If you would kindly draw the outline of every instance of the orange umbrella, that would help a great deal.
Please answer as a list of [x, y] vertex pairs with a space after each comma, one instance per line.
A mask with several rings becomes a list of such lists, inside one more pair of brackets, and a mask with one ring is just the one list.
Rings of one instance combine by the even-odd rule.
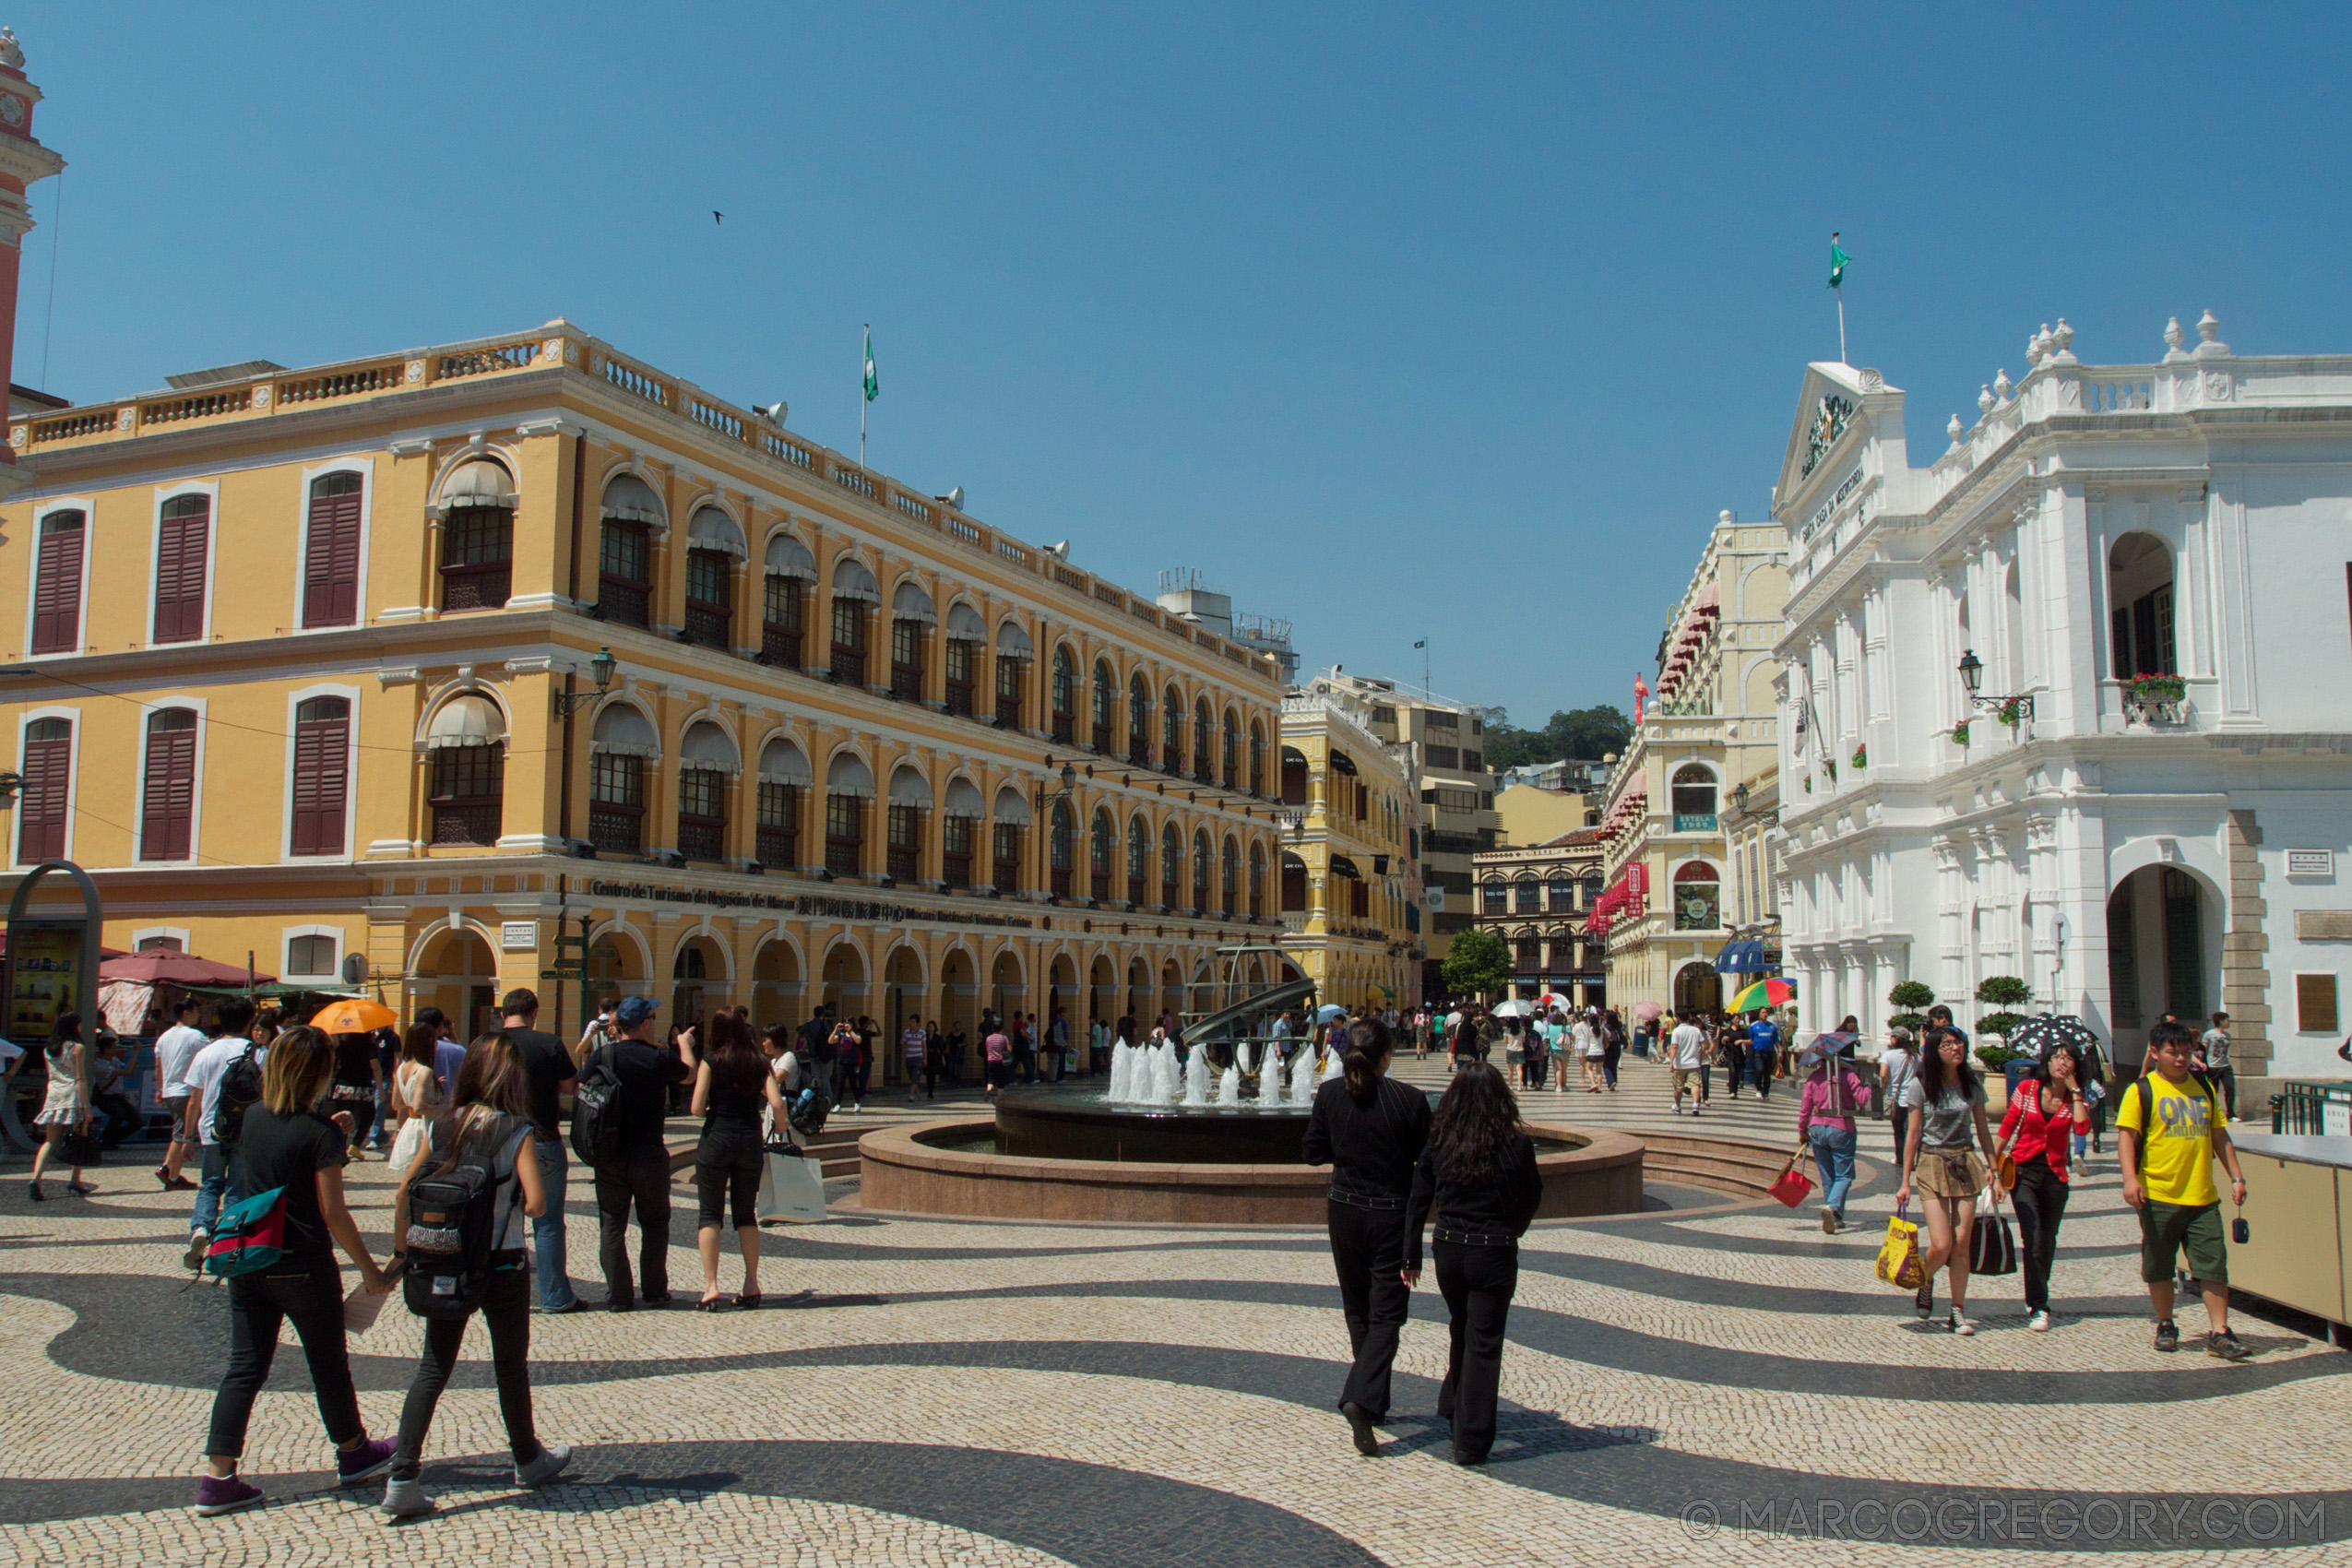
[[349, 999], [331, 1004], [311, 1017], [309, 1024], [330, 1034], [364, 1033], [397, 1025], [397, 1015], [380, 1004], [363, 999]]

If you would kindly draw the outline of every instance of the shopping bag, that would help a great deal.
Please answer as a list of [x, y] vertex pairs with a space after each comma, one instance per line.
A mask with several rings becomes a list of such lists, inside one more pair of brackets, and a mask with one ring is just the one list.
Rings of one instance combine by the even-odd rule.
[[770, 1144], [767, 1147], [758, 1200], [757, 1218], [762, 1220], [783, 1219], [801, 1221], [823, 1221], [826, 1217], [822, 1160], [802, 1155], [798, 1148], [788, 1144]]
[[2013, 1234], [2005, 1217], [2000, 1213], [1990, 1187], [1978, 1194], [1971, 1247], [1970, 1273], [1981, 1276], [2001, 1276], [2016, 1272], [2018, 1265]]
[[1926, 1277], [1918, 1243], [1918, 1226], [1907, 1219], [1907, 1206], [1889, 1219], [1886, 1234], [1877, 1256], [1875, 1273], [1880, 1280], [1899, 1289], [1916, 1291]]
[[1793, 1209], [1800, 1206], [1813, 1190], [1814, 1182], [1795, 1169], [1795, 1157], [1791, 1157], [1790, 1164], [1768, 1189], [1769, 1194], [1785, 1206]]

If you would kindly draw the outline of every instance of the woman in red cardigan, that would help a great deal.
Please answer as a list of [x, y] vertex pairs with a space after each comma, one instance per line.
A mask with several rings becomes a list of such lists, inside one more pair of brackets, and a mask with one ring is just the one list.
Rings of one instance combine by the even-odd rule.
[[2052, 1322], [2049, 1305], [2049, 1277], [2069, 1189], [2068, 1150], [2071, 1137], [2088, 1133], [2091, 1113], [2083, 1085], [2080, 1057], [2073, 1046], [2061, 1043], [2053, 1047], [2034, 1072], [2019, 1080], [2000, 1128], [1999, 1154], [2014, 1157], [2016, 1171], [2014, 1197], [2019, 1231], [2020, 1263], [2031, 1331], [2048, 1331]]

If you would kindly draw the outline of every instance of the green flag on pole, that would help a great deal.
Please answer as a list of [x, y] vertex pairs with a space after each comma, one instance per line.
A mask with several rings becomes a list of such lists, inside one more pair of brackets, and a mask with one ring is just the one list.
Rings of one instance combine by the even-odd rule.
[[[1839, 234], [1834, 231], [1830, 251], [1831, 267], [1828, 286], [1834, 290], [1841, 288], [1844, 270], [1851, 257], [1838, 244]], [[869, 374], [871, 377], [871, 358], [869, 354]]]
[[878, 377], [869, 326], [865, 332], [863, 363], [863, 394], [866, 400], [871, 401], [878, 398]]

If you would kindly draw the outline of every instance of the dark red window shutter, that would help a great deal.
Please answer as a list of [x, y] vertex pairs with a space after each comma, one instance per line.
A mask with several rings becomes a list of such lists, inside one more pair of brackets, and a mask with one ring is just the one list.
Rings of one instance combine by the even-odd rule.
[[362, 478], [357, 473], [342, 472], [324, 476], [313, 483], [305, 545], [303, 624], [306, 628], [357, 624], [358, 615], [358, 581], [361, 532]]
[[159, 528], [154, 639], [158, 644], [197, 640], [203, 633], [210, 502], [207, 495], [176, 496], [164, 504]]
[[76, 510], [50, 514], [40, 521], [31, 650], [36, 653], [75, 651], [80, 647], [81, 577], [86, 532], [86, 515]]
[[18, 861], [28, 865], [65, 857], [69, 802], [71, 730], [66, 720], [51, 719], [32, 721], [27, 728], [21, 766], [22, 781], [18, 810], [19, 829]]
[[344, 821], [348, 785], [349, 703], [341, 698], [316, 698], [300, 705], [296, 714], [292, 788], [291, 853], [298, 855], [331, 855], [345, 852]]
[[139, 857], [143, 861], [184, 861], [191, 858], [193, 810], [196, 780], [196, 715], [191, 709], [158, 710], [148, 719]]

